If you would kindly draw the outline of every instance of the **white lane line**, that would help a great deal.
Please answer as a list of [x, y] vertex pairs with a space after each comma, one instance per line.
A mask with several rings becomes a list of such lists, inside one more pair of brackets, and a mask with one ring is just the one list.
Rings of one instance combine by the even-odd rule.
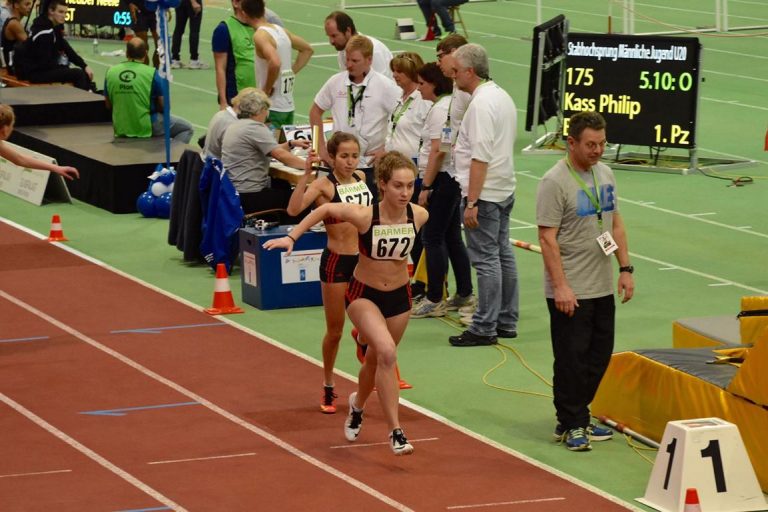
[[[683, 217], [719, 227], [736, 231], [746, 234], [752, 235], [768, 239], [768, 234], [754, 231], [751, 230], [751, 227], [737, 226], [730, 225], [711, 220], [698, 217], [693, 214], [688, 214], [656, 206], [652, 203], [629, 199], [621, 196], [619, 201], [647, 208], [664, 213]], [[518, 175], [541, 181], [541, 177], [534, 175], [527, 171], [515, 172]]]
[[445, 509], [449, 510], [470, 509], [474, 508], [495, 507], [500, 506], [513, 505], [537, 503], [541, 503], [566, 500], [566, 497], [553, 497], [551, 498], [545, 498], [525, 500], [519, 500], [503, 502], [489, 503], [464, 505], [449, 506]]
[[716, 212], [703, 212], [699, 213], [695, 213], [689, 214], [693, 217], [706, 216], [715, 215], [718, 213]]
[[[76, 440], [2, 393], [0, 393], [0, 400], [51, 434], [85, 455], [92, 460], [161, 503], [175, 511], [186, 512], [184, 508], [129, 473], [114, 464], [105, 458]], [[0, 289], [0, 295], [12, 302], [23, 307], [24, 302], [18, 301]]]
[[34, 476], [55, 474], [66, 473], [74, 471], [70, 469], [66, 469], [64, 470], [55, 470], [39, 472], [20, 473], [12, 474], [0, 475], [0, 478], [8, 478], [21, 477]]
[[754, 231], [748, 228], [730, 225], [723, 223], [703, 218], [697, 217], [692, 214], [688, 214], [652, 205], [644, 204], [641, 202], [625, 198], [619, 198], [620, 202], [624, 202], [647, 208], [664, 213], [682, 217], [712, 225], [746, 234], [752, 235], [768, 239], [768, 234]]
[[[389, 442], [381, 442], [377, 443], [353, 443], [341, 445], [330, 446], [330, 449], [341, 449], [358, 448], [378, 446], [389, 446]], [[409, 439], [409, 443], [418, 443], [422, 442], [435, 441], [439, 440], [439, 438], [434, 437], [432, 438]]]
[[676, 265], [653, 258], [640, 255], [636, 253], [630, 252], [630, 255], [634, 258], [636, 258], [651, 262], [666, 267], [674, 267], [678, 270], [711, 280], [719, 283], [723, 283], [747, 290], [755, 292], [762, 295], [768, 294], [768, 290], [764, 290], [726, 279], [715, 275], [697, 271], [692, 269]]
[[[599, 488], [501, 443], [467, 428], [431, 410], [418, 405], [406, 399], [401, 397], [400, 404], [470, 437], [484, 444], [525, 462], [600, 496], [609, 501], [619, 504], [632, 511], [642, 512], [641, 509]], [[56, 242], [51, 242], [63, 250], [95, 265], [156, 292], [191, 308], [200, 311], [205, 307], [170, 292], [86, 254], [67, 245]], [[320, 369], [323, 365], [321, 361], [253, 329], [238, 323], [232, 319], [224, 317], [219, 320], [261, 341], [314, 365]], [[5, 218], [0, 217], [0, 221], [41, 240], [47, 239], [48, 235], [39, 233], [25, 226]], [[335, 373], [353, 382], [357, 380], [357, 376], [335, 368]]]
[[[0, 289], [0, 296], [97, 349], [133, 368], [148, 377], [165, 385], [236, 424], [254, 433], [304, 461], [400, 511], [413, 512], [407, 506], [387, 496], [366, 484], [304, 452], [274, 435], [250, 423], [175, 382], [155, 372], [122, 354], [95, 340], [16, 297]], [[134, 485], [143, 485], [149, 491], [156, 492], [141, 482], [68, 436], [46, 423], [52, 429], [45, 428], [74, 446], [82, 447], [85, 453], [126, 479], [131, 478]], [[167, 505], [172, 502], [158, 493], [157, 499]], [[7, 400], [18, 406], [4, 395], [0, 394], [4, 402]], [[27, 411], [31, 416], [44, 423], [42, 419]], [[185, 510], [174, 503], [175, 510]]]
[[[753, 287], [726, 279], [715, 275], [702, 272], [692, 269], [646, 256], [641, 255], [637, 253], [629, 252], [632, 257], [651, 262], [661, 266], [660, 270], [678, 270], [702, 277], [716, 282], [734, 286], [750, 291], [756, 292], [763, 295], [768, 294], [768, 291]], [[517, 219], [510, 220], [520, 224], [524, 224], [530, 226], [536, 225]]]
[[176, 463], [189, 462], [203, 461], [225, 459], [251, 456], [255, 456], [257, 454], [254, 452], [245, 453], [237, 454], [214, 456], [193, 458], [170, 460], [148, 462], [147, 465], [155, 465]]
[[727, 286], [731, 286], [734, 284], [731, 282], [722, 282], [718, 283], [712, 283], [707, 286], [714, 287]]

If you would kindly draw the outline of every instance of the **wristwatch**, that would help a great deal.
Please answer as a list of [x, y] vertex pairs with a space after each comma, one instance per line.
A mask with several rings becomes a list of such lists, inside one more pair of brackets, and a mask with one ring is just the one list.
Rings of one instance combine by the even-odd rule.
[[629, 266], [622, 266], [619, 268], [619, 272], [621, 273], [623, 272], [627, 272], [631, 274], [634, 272], [634, 267], [631, 265], [627, 265]]
[[422, 182], [421, 189], [421, 190], [426, 191], [432, 190], [432, 185], [427, 185], [423, 183]]
[[477, 202], [475, 201], [470, 201], [468, 200], [466, 204], [466, 209], [472, 209], [477, 207]]

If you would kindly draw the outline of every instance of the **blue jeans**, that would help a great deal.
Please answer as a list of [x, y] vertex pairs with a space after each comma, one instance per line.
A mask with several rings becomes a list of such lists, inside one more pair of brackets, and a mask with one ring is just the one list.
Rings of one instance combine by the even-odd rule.
[[[446, 32], [455, 32], [455, 27], [448, 11], [448, 7], [460, 5], [467, 2], [469, 0], [416, 0], [424, 16], [427, 26], [429, 26], [431, 19], [433, 13], [439, 18]], [[442, 34], [436, 22], [433, 30], [436, 35]]]
[[[194, 133], [194, 127], [185, 119], [171, 115], [170, 118], [170, 138], [185, 143], [189, 143]], [[158, 113], [155, 120], [152, 125], [152, 137], [160, 137], [164, 135], [163, 118], [162, 114]]]
[[433, 302], [441, 302], [443, 295], [443, 282], [448, 269], [448, 262], [450, 258], [456, 282], [456, 292], [459, 296], [466, 297], [472, 293], [471, 273], [469, 259], [461, 232], [461, 192], [459, 184], [445, 172], [439, 172], [435, 178], [427, 207], [430, 215], [429, 219], [422, 229], [422, 240], [426, 256], [428, 281], [427, 298]]
[[509, 219], [514, 203], [514, 193], [506, 199], [498, 203], [480, 200], [477, 202], [479, 227], [465, 230], [470, 260], [477, 273], [478, 291], [478, 306], [468, 330], [474, 334], [486, 336], [496, 336], [496, 329], [516, 330], [519, 313], [519, 289], [515, 257], [509, 239]]

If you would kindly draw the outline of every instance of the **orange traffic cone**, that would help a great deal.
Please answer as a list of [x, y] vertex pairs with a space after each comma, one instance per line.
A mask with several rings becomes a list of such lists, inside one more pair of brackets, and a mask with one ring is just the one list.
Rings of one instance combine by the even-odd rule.
[[400, 390], [401, 389], [411, 389], [414, 387], [411, 385], [403, 379], [401, 378], [398, 365], [397, 364], [395, 368], [396, 372], [396, 374], [398, 381]]
[[684, 508], [684, 512], [701, 512], [701, 508], [698, 496], [697, 490], [694, 488], [688, 488], [686, 491], [685, 503]]
[[767, 129], [765, 137], [765, 141], [764, 150], [767, 151], [768, 151], [768, 131]]
[[64, 236], [61, 223], [60, 217], [57, 213], [52, 216], [50, 231], [49, 236], [47, 239], [49, 241], [68, 241], [68, 239]]
[[211, 308], [204, 309], [205, 312], [211, 315], [225, 314], [244, 313], [244, 310], [235, 306], [229, 283], [225, 264], [218, 262], [216, 270], [216, 278], [213, 301], [213, 304]]

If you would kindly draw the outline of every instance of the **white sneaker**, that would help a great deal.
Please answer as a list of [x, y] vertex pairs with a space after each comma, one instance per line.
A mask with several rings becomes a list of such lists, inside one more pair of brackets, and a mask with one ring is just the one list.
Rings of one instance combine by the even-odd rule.
[[353, 392], [349, 397], [349, 411], [345, 422], [344, 429], [345, 436], [348, 441], [353, 442], [356, 440], [361, 430], [363, 418], [363, 410], [356, 410], [353, 406], [356, 402], [356, 392]]
[[171, 61], [171, 68], [174, 69], [179, 69], [185, 66], [183, 64], [181, 61], [175, 59]]
[[416, 318], [414, 319], [429, 317], [443, 317], [446, 313], [446, 309], [445, 302], [443, 301], [436, 303], [432, 302], [426, 297], [413, 305], [411, 312], [411, 318]]
[[477, 298], [473, 293], [465, 297], [459, 296], [458, 294], [454, 294], [449, 297], [446, 302], [446, 307], [448, 311], [461, 310], [462, 308], [467, 309], [471, 308], [473, 312], [477, 305]]
[[209, 65], [206, 63], [202, 61], [198, 60], [191, 60], [187, 66], [188, 69], [203, 70], [209, 69]]
[[408, 455], [413, 453], [413, 447], [408, 441], [403, 432], [401, 428], [397, 428], [392, 431], [389, 436], [390, 441], [392, 450], [394, 454], [398, 456], [403, 455]]

